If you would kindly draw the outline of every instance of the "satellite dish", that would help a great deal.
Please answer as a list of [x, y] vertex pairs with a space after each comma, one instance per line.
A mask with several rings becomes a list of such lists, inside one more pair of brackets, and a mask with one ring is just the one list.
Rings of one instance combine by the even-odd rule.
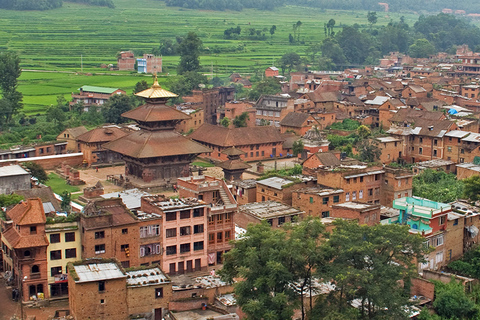
[[198, 85], [198, 87], [203, 88], [205, 88], [205, 84], [202, 83]]

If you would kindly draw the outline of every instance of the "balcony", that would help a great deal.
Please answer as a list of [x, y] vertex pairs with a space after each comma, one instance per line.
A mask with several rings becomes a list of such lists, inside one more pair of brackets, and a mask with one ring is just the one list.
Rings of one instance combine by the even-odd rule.
[[33, 280], [34, 279], [40, 279], [41, 277], [41, 276], [40, 272], [36, 273], [31, 273], [29, 277], [29, 278]]

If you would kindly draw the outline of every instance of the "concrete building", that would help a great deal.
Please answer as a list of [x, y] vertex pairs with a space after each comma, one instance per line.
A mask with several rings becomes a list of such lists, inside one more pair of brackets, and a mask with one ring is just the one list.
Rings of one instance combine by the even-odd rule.
[[378, 204], [372, 204], [357, 202], [344, 202], [346, 203], [337, 204], [332, 206], [332, 213], [331, 217], [336, 218], [340, 218], [353, 220], [357, 220], [359, 224], [365, 224], [371, 226], [378, 224], [380, 221], [380, 209], [382, 207]]
[[294, 190], [292, 193], [292, 206], [304, 212], [306, 216], [325, 218], [332, 216], [332, 206], [345, 202], [345, 195], [343, 190], [331, 188], [320, 185], [315, 185], [315, 186]]
[[73, 93], [71, 94], [72, 98], [70, 105], [73, 105], [78, 103], [82, 103], [84, 107], [84, 111], [88, 111], [90, 106], [102, 106], [112, 96], [118, 94], [126, 94], [126, 91], [118, 88], [111, 88], [92, 86], [85, 85], [78, 89], [81, 92], [77, 94]]
[[9, 194], [16, 190], [31, 189], [31, 174], [20, 166], [18, 165], [10, 165], [6, 166], [0, 167], [0, 194]]
[[135, 57], [133, 52], [131, 51], [123, 51], [118, 55], [117, 64], [118, 70], [122, 71], [124, 70], [128, 71], [132, 71], [135, 70]]
[[156, 57], [155, 55], [151, 54], [143, 54], [143, 58], [137, 58], [137, 69], [138, 73], [148, 73], [152, 74], [161, 73], [162, 71], [162, 57]]
[[292, 205], [292, 192], [295, 190], [313, 186], [316, 184], [316, 179], [312, 176], [305, 176], [300, 175], [296, 176], [284, 178], [280, 177], [273, 177], [257, 181], [257, 195], [256, 202], [271, 201], [269, 200], [276, 201], [283, 203], [287, 205]]

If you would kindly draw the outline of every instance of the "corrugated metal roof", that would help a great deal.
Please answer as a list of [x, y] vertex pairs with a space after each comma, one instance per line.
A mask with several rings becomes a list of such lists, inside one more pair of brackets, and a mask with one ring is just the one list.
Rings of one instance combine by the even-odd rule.
[[20, 166], [18, 165], [12, 165], [8, 166], [0, 167], [0, 177], [14, 176], [19, 175], [28, 175], [29, 173]]
[[343, 177], [346, 179], [359, 177], [363, 176], [379, 174], [386, 172], [382, 170], [377, 170], [379, 171], [374, 171], [366, 172], [358, 174], [347, 176]]
[[79, 88], [79, 90], [83, 90], [85, 92], [91, 92], [98, 93], [111, 94], [115, 92], [118, 88], [99, 87], [95, 86], [90, 86], [86, 85]]
[[107, 194], [101, 195], [102, 198], [106, 199], [111, 198], [115, 198], [120, 197], [125, 205], [128, 209], [133, 209], [140, 208], [141, 206], [141, 197], [144, 196], [149, 196], [152, 194], [142, 191], [138, 189], [128, 189], [130, 190], [125, 190], [121, 192], [115, 192]]
[[75, 271], [79, 279], [74, 282], [81, 283], [97, 281], [114, 279], [125, 278], [127, 277], [120, 269], [115, 263], [92, 263], [94, 264], [80, 265], [74, 266]]
[[142, 270], [130, 271], [126, 272], [127, 276], [127, 282], [126, 280], [128, 286], [135, 286], [156, 285], [164, 283], [169, 283], [170, 279], [163, 273], [161, 269], [157, 267], [158, 268], [153, 268]]
[[450, 137], [462, 138], [467, 136], [472, 133], [470, 132], [458, 130], [453, 130], [451, 131], [446, 133], [445, 136]]

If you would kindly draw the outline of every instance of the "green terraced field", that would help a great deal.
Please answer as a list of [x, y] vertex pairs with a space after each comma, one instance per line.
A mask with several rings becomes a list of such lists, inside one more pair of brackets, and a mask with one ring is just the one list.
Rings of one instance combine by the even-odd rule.
[[[63, 95], [67, 98], [82, 85], [92, 85], [122, 88], [130, 93], [134, 85], [143, 78], [128, 72], [108, 71], [100, 68], [100, 64], [116, 64], [116, 54], [123, 50], [134, 50], [137, 54], [151, 52], [152, 47], [158, 47], [161, 39], [173, 39], [178, 35], [182, 36], [191, 31], [197, 32], [202, 39], [206, 52], [200, 59], [206, 73], [212, 70], [216, 74], [225, 76], [233, 72], [251, 73], [254, 66], [264, 68], [272, 64], [286, 52], [294, 51], [302, 55], [309, 44], [320, 42], [324, 37], [324, 23], [332, 18], [336, 20], [336, 26], [341, 28], [342, 24], [367, 24], [366, 12], [333, 11], [296, 7], [285, 7], [270, 11], [245, 10], [240, 12], [228, 12], [204, 11], [167, 7], [162, 2], [151, 0], [130, 1], [126, 0], [114, 0], [116, 8], [112, 9], [65, 2], [62, 8], [48, 11], [14, 11], [0, 10], [0, 50], [13, 50], [20, 54], [23, 69], [71, 72], [67, 73], [53, 73], [23, 72], [20, 81], [20, 90], [24, 94], [25, 112], [30, 114], [44, 111], [46, 106], [55, 103], [57, 95]], [[264, 29], [276, 24], [277, 30], [273, 37], [267, 32], [267, 41], [243, 40], [223, 40], [224, 30], [238, 25], [244, 30], [249, 28]], [[302, 24], [300, 38], [305, 44], [292, 46], [288, 42], [288, 35], [293, 32], [292, 24], [300, 20]], [[163, 56], [164, 71], [174, 74], [179, 56]], [[400, 15], [379, 13], [378, 25], [385, 24], [392, 19], [398, 20]], [[406, 20], [411, 26], [417, 17], [413, 15], [405, 15]], [[83, 60], [83, 71], [96, 75], [90, 76], [75, 74], [81, 71], [81, 60]], [[99, 75], [99, 73], [116, 74], [122, 75]], [[235, 51], [215, 53], [224, 50]]]

